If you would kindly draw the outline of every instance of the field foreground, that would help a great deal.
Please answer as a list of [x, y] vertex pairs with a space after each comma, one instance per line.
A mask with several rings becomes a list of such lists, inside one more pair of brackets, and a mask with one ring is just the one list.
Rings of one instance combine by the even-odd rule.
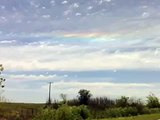
[[98, 119], [101, 120], [160, 120], [160, 114], [151, 114], [149, 115], [143, 115], [131, 117], [127, 117], [123, 118], [125, 117], [120, 118], [116, 118], [104, 119]]
[[0, 120], [4, 120], [2, 119], [9, 120], [19, 120], [19, 119], [23, 120], [27, 120], [32, 118], [36, 115], [39, 110], [40, 109], [44, 107], [44, 104], [34, 104], [18, 103], [0, 103]]

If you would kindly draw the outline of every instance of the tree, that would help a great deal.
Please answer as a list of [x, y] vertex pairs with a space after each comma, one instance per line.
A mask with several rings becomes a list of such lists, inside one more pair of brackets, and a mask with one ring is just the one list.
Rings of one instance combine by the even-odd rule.
[[78, 92], [79, 94], [78, 98], [81, 105], [84, 104], [84, 105], [88, 105], [89, 100], [92, 95], [91, 94], [89, 90], [82, 89]]
[[[3, 82], [6, 80], [2, 77], [0, 77], [0, 87], [3, 88], [4, 87]], [[0, 76], [1, 74], [1, 73], [4, 69], [1, 63], [0, 66]]]
[[62, 100], [63, 104], [66, 104], [67, 102], [67, 95], [62, 93], [61, 95], [60, 93], [60, 96], [63, 101]]
[[5, 80], [2, 76], [1, 78], [1, 74], [4, 69], [1, 63], [0, 66], [0, 101], [2, 101], [3, 100], [4, 102], [4, 97], [1, 96], [2, 92], [3, 94], [4, 82]]
[[147, 107], [152, 108], [159, 108], [160, 107], [160, 103], [158, 98], [153, 94], [149, 94], [151, 95], [147, 96]]
[[116, 103], [117, 107], [127, 107], [129, 104], [129, 97], [123, 96], [121, 96], [121, 98], [116, 100]]

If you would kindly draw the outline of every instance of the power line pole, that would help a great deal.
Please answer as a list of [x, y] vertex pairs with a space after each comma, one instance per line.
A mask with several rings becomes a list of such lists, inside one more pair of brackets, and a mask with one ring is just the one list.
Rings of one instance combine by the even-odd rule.
[[49, 91], [48, 103], [49, 107], [51, 104], [51, 86], [53, 82], [49, 82], [49, 89], [48, 93]]

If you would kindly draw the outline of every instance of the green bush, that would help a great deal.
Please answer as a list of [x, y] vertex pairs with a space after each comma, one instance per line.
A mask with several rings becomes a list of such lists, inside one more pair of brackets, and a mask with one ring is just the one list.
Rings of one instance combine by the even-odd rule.
[[45, 109], [41, 111], [33, 120], [56, 120], [56, 115], [55, 117], [56, 113], [56, 110], [54, 109]]
[[82, 106], [77, 107], [75, 106], [71, 107], [65, 104], [61, 106], [56, 110], [54, 109], [49, 108], [51, 109], [46, 109], [41, 111], [33, 120], [84, 120], [89, 119], [90, 115], [90, 113], [87, 107], [82, 105]]
[[133, 107], [127, 107], [123, 108], [122, 107], [118, 108], [111, 108], [106, 110], [106, 117], [123, 117], [130, 116], [134, 116], [138, 114], [137, 108]]
[[80, 107], [79, 105], [80, 111], [80, 116], [81, 116], [83, 120], [90, 118], [90, 112], [87, 107], [88, 106], [81, 105]]
[[149, 109], [150, 113], [160, 113], [160, 108], [151, 108]]
[[57, 109], [56, 114], [56, 120], [75, 120], [73, 118], [72, 111], [71, 107], [70, 107], [65, 104], [63, 105]]
[[111, 109], [107, 109], [106, 112], [106, 116], [109, 117], [121, 117], [122, 115], [122, 111], [123, 113], [122, 108], [109, 108]]
[[141, 114], [149, 114], [160, 113], [160, 108], [152, 108], [144, 107], [143, 109], [143, 113]]
[[142, 111], [142, 114], [150, 114], [151, 112], [149, 108], [148, 107], [144, 107]]
[[128, 107], [124, 108], [124, 115], [122, 116], [134, 116], [138, 115], [138, 111], [136, 107]]
[[154, 94], [150, 94], [152, 95], [147, 96], [147, 107], [152, 108], [160, 108], [160, 102], [158, 96], [157, 98]]
[[130, 98], [129, 101], [129, 106], [131, 107], [135, 107], [137, 110], [138, 114], [143, 114], [144, 113], [144, 109], [145, 107], [142, 101], [140, 100], [142, 99], [138, 99]]
[[81, 109], [78, 107], [73, 106], [72, 109], [72, 117], [76, 120], [82, 120], [82, 118], [80, 114]]
[[146, 107], [144, 107], [141, 111], [140, 113], [138, 109], [136, 108], [138, 107], [126, 107], [124, 108], [120, 107], [118, 108], [114, 108], [106, 109], [106, 116], [104, 117], [122, 117], [135, 116], [141, 114], [147, 114], [156, 113], [160, 113], [160, 109], [158, 108], [153, 108], [151, 109], [150, 107], [150, 109]]
[[121, 96], [121, 98], [116, 100], [116, 106], [119, 107], [124, 107], [122, 108], [127, 107], [129, 106], [129, 97], [123, 96]]
[[100, 119], [105, 118], [107, 117], [106, 112], [105, 110], [91, 110], [91, 114], [92, 118], [96, 119]]

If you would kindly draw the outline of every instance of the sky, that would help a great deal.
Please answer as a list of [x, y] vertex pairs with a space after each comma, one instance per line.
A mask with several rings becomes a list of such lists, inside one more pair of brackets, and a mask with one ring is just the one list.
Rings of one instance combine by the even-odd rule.
[[52, 99], [60, 99], [60, 93], [66, 94], [68, 99], [76, 98], [80, 89], [85, 89], [90, 90], [94, 97], [99, 96], [106, 96], [110, 98], [115, 98], [123, 95], [132, 97], [143, 98], [152, 93], [153, 93], [160, 98], [160, 13], [160, 1], [158, 0], [0, 0], [0, 64], [3, 64], [5, 69], [1, 76], [6, 77], [5, 88], [1, 92], [1, 96], [5, 96], [9, 101], [16, 102], [31, 102], [35, 103], [46, 102], [48, 95], [48, 82], [52, 82]]

